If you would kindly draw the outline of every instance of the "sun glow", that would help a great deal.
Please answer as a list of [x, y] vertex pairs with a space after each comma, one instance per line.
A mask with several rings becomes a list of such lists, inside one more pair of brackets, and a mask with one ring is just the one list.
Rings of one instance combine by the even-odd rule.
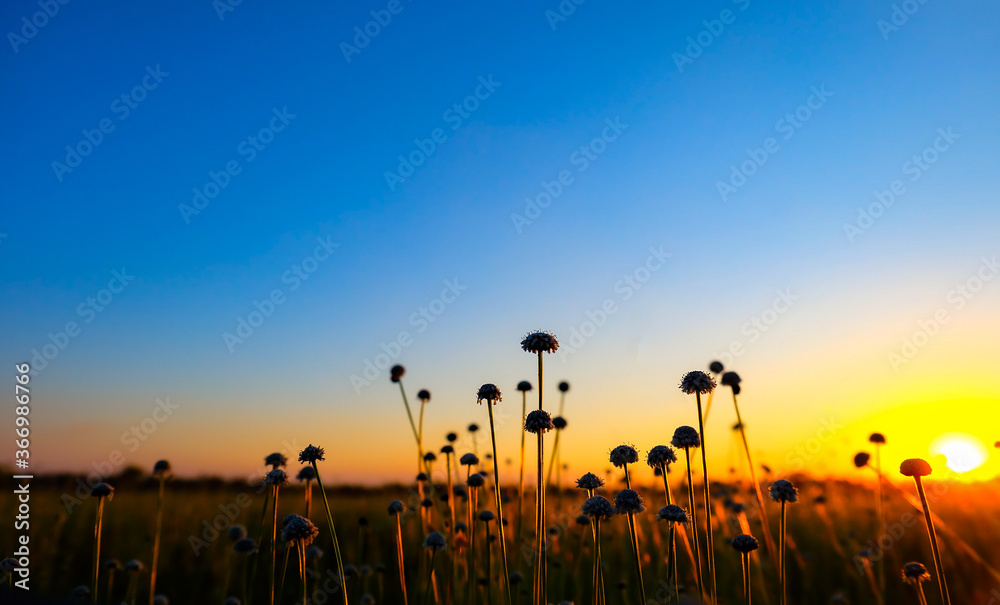
[[983, 465], [987, 460], [989, 455], [984, 444], [974, 436], [962, 433], [947, 433], [936, 439], [931, 445], [931, 452], [936, 455], [943, 455], [946, 459], [946, 466], [951, 470], [957, 473], [965, 473], [973, 470]]

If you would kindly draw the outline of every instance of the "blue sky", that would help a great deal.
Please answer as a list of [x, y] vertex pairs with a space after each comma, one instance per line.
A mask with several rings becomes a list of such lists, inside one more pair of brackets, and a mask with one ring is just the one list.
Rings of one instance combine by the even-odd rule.
[[[966, 279], [997, 251], [998, 46], [995, 3], [926, 1], [892, 31], [893, 2], [712, 2], [680, 7], [651, 2], [627, 7], [591, 0], [557, 22], [558, 2], [457, 6], [402, 0], [388, 23], [347, 61], [343, 49], [389, 2], [338, 6], [313, 2], [278, 7], [248, 0], [221, 14], [208, 0], [159, 6], [67, 3], [29, 38], [21, 29], [40, 9], [37, 3], [13, 2], [0, 9], [8, 43], [3, 61], [6, 156], [2, 291], [4, 360], [20, 363], [40, 349], [123, 269], [135, 278], [37, 375], [38, 461], [45, 468], [73, 468], [113, 446], [120, 432], [146, 415], [156, 397], [171, 396], [186, 406], [135, 458], [144, 465], [175, 444], [213, 434], [226, 422], [238, 433], [268, 449], [264, 427], [283, 426], [272, 439], [379, 439], [370, 419], [385, 410], [391, 437], [406, 440], [407, 425], [385, 374], [358, 390], [350, 379], [404, 330], [412, 340], [393, 361], [406, 364], [415, 383], [441, 393], [440, 428], [483, 415], [465, 400], [484, 381], [510, 389], [534, 370], [516, 342], [529, 329], [549, 329], [567, 340], [608, 299], [617, 310], [573, 353], [551, 366], [595, 412], [609, 396], [641, 400], [636, 413], [678, 403], [674, 375], [702, 365], [738, 340], [748, 349], [735, 363], [781, 383], [773, 368], [834, 350], [832, 365], [869, 357], [886, 383], [922, 375], [952, 346], [979, 361], [996, 327], [997, 284], [988, 284], [910, 364], [893, 368], [888, 355]], [[849, 238], [844, 228], [898, 179], [906, 191], [864, 232]], [[742, 327], [788, 288], [801, 297], [752, 343]], [[285, 301], [241, 344], [224, 340], [276, 288]], [[385, 177], [437, 130], [442, 141], [406, 181], [390, 188]], [[718, 183], [771, 140], [771, 152], [738, 189], [723, 199]], [[573, 179], [529, 225], [512, 219], [562, 174]], [[108, 133], [71, 172], [55, 168], [80, 141], [103, 124]], [[637, 289], [618, 284], [646, 263], [651, 247], [671, 256]], [[195, 215], [182, 210], [213, 175], [227, 185]], [[232, 455], [215, 464], [207, 456], [180, 466], [187, 472], [238, 472]], [[905, 163], [935, 145], [916, 183]], [[328, 424], [318, 438], [294, 424], [311, 415]], [[69, 456], [54, 451], [61, 438], [89, 434]], [[391, 476], [391, 464], [357, 458], [355, 467]], [[448, 279], [462, 285], [452, 302], [436, 303]], [[436, 304], [444, 311], [431, 324], [412, 317]], [[312, 266], [318, 237], [337, 246]], [[791, 138], [777, 122], [800, 110]], [[302, 264], [316, 267], [307, 280], [289, 277]], [[671, 387], [658, 404], [657, 380]]]

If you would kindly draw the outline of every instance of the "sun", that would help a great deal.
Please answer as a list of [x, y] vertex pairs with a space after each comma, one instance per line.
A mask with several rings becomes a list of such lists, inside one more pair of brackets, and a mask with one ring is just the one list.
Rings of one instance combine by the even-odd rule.
[[963, 433], [947, 433], [937, 438], [931, 445], [931, 452], [936, 455], [943, 455], [946, 459], [946, 466], [955, 473], [965, 473], [973, 470], [983, 465], [988, 460], [988, 453], [984, 444], [974, 436]]

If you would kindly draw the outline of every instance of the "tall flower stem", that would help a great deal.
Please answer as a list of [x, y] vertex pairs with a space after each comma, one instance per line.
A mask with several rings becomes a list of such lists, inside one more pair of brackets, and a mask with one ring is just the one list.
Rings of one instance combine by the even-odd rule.
[[[485, 539], [486, 561], [487, 594], [487, 601], [488, 605], [492, 605], [492, 573], [491, 564], [490, 539], [489, 522], [485, 522]], [[509, 601], [509, 589], [507, 592]], [[502, 543], [502, 536], [499, 537]]]
[[421, 472], [423, 461], [423, 452], [420, 432], [419, 433], [412, 414], [401, 378], [397, 380], [409, 421], [418, 450], [417, 462], [418, 469], [418, 473]]
[[315, 460], [311, 462], [316, 474], [316, 478], [319, 489], [323, 497], [324, 504], [327, 515], [329, 528], [334, 548], [341, 586], [341, 591], [344, 604], [348, 604], [347, 586], [346, 585], [343, 567], [343, 562], [330, 507], [325, 489]]
[[536, 502], [536, 594], [535, 605], [547, 605], [546, 556], [545, 505], [545, 492], [543, 472], [544, 446], [543, 432], [537, 432], [538, 446]]
[[741, 553], [741, 559], [743, 575], [743, 587], [745, 596], [746, 604], [751, 605], [751, 586], [750, 563], [750, 553]]
[[[878, 529], [877, 536], [885, 532], [886, 526], [884, 512], [883, 486], [880, 456], [881, 445], [875, 442], [875, 455], [877, 475], [877, 494], [878, 504], [877, 508], [878, 518]], [[884, 557], [877, 562], [878, 569], [879, 591], [884, 594], [885, 590], [885, 562]]]
[[275, 578], [276, 556], [276, 547], [277, 531], [276, 527], [277, 521], [278, 492], [279, 488], [276, 484], [273, 488], [274, 501], [273, 512], [272, 535], [270, 543], [270, 562], [271, 566], [270, 581], [270, 604], [274, 605], [275, 597]]
[[672, 573], [672, 581], [674, 589], [674, 597], [676, 602], [680, 604], [679, 593], [679, 584], [677, 560], [677, 547], [676, 549], [675, 523], [670, 523], [668, 530], [668, 555], [671, 561]]
[[[524, 497], [524, 472], [525, 450], [526, 432], [521, 430], [520, 463], [518, 501], [517, 532], [518, 543], [521, 544], [523, 539], [523, 510], [522, 501]], [[523, 428], [526, 417], [526, 397], [527, 391], [522, 391], [522, 416], [521, 425]]]
[[434, 563], [436, 556], [437, 549], [432, 549], [428, 571], [428, 577], [424, 594], [422, 605], [426, 605], [429, 596], [433, 578], [434, 572]]
[[[259, 549], [261, 548], [263, 541], [263, 529], [270, 499], [271, 491], [269, 489], [265, 491], [265, 499], [259, 521], [257, 534], [258, 538], [257, 549], [249, 556], [253, 556], [254, 560], [251, 577], [257, 578], [257, 570], [260, 557]], [[244, 594], [244, 601], [249, 605], [253, 594], [251, 590], [250, 594]]]
[[690, 458], [690, 448], [684, 447], [686, 463], [688, 484], [688, 500], [689, 510], [692, 516], [692, 530], [695, 548], [695, 558], [694, 556], [696, 582], [698, 586], [699, 592], [704, 599], [705, 592], [701, 560], [700, 543], [697, 533], [698, 520], [697, 510], [694, 503], [694, 493], [692, 473]]
[[769, 556], [773, 557], [774, 549], [773, 539], [770, 530], [764, 502], [759, 484], [756, 478], [756, 474], [747, 438], [745, 433], [745, 429], [738, 406], [736, 393], [734, 391], [733, 396], [733, 402], [737, 418], [737, 425], [739, 429], [749, 469], [751, 480], [753, 484], [760, 513], [760, 520], [764, 536], [764, 541]]
[[704, 426], [702, 412], [701, 396], [699, 392], [695, 392], [698, 410], [699, 426], [699, 433], [701, 437], [701, 453], [703, 472], [704, 496], [706, 517], [707, 539], [707, 548], [706, 557], [708, 562], [711, 585], [711, 602], [715, 603], [717, 599], [717, 587], [715, 566], [714, 543], [710, 487], [710, 482], [707, 470], [707, 459]]
[[627, 514], [628, 520], [628, 525], [636, 567], [636, 574], [640, 590], [641, 599], [640, 604], [644, 605], [646, 602], [646, 598], [641, 565], [641, 557], [635, 525], [634, 513], [630, 512]]
[[[487, 401], [489, 416], [493, 456], [494, 478], [494, 488], [496, 500], [498, 531], [498, 539], [501, 554], [504, 589], [508, 605], [511, 603], [509, 576], [504, 527], [503, 507], [498, 465], [498, 456], [495, 435], [495, 427], [492, 401]], [[470, 525], [470, 532], [474, 528]]]
[[305, 544], [301, 541], [297, 541], [297, 552], [299, 560], [299, 567], [303, 593], [303, 605], [307, 605], [308, 601], [307, 576], [306, 575], [306, 551]]
[[403, 596], [403, 601], [404, 605], [408, 605], [408, 599], [406, 587], [404, 565], [404, 559], [402, 537], [401, 522], [399, 513], [396, 514], [397, 527], [396, 538], [397, 556], [399, 571], [399, 577], [400, 585]]
[[98, 585], [101, 537], [102, 529], [102, 521], [105, 498], [102, 495], [98, 500], [95, 525], [94, 560], [93, 568], [92, 595], [92, 602], [97, 604], [98, 596]]
[[920, 476], [914, 476], [914, 478], [923, 509], [927, 529], [933, 554], [939, 589], [943, 605], [951, 605], [950, 596], [948, 589], [941, 557], [937, 541], [936, 531], [934, 526], [924, 488]]
[[787, 589], [786, 566], [786, 503], [783, 499], [781, 502], [781, 510], [779, 534], [780, 534], [779, 555], [779, 576], [781, 587], [780, 604], [785, 605]]
[[150, 584], [149, 605], [153, 605], [154, 596], [155, 594], [159, 551], [160, 539], [162, 531], [163, 509], [164, 494], [165, 490], [166, 473], [161, 473], [157, 504], [157, 509], [152, 561], [150, 580]]

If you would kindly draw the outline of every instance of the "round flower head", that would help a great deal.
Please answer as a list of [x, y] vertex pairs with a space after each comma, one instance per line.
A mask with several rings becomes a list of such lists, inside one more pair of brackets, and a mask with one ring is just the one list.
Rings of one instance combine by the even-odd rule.
[[302, 482], [313, 480], [316, 478], [316, 474], [315, 469], [311, 466], [303, 466], [297, 474], [297, 480]]
[[660, 508], [656, 516], [656, 519], [674, 523], [686, 524], [690, 522], [690, 516], [685, 509], [680, 506], [673, 504]]
[[900, 473], [906, 476], [913, 477], [918, 477], [930, 475], [932, 472], [932, 467], [925, 461], [918, 458], [907, 459], [902, 462], [900, 466]]
[[158, 478], [169, 474], [171, 470], [170, 463], [166, 460], [158, 460], [154, 465], [153, 472], [153, 476]]
[[460, 484], [453, 485], [453, 493], [456, 498], [465, 499], [467, 496], [467, 491], [464, 486]]
[[610, 462], [616, 467], [621, 468], [628, 464], [638, 462], [638, 453], [635, 448], [627, 444], [623, 444], [616, 447], [611, 450], [609, 457]]
[[615, 497], [615, 508], [618, 512], [623, 514], [632, 513], [639, 513], [645, 510], [641, 496], [635, 490], [629, 489], [624, 489], [617, 493]]
[[352, 578], [359, 576], [359, 572], [357, 566], [350, 564], [344, 565], [344, 576]]
[[231, 526], [228, 530], [227, 534], [230, 540], [237, 541], [247, 537], [247, 531], [244, 525], [237, 524]]
[[467, 430], [472, 433], [478, 432], [480, 428], [478, 424], [473, 423], [469, 425], [468, 424]]
[[581, 512], [591, 518], [598, 519], [608, 519], [615, 515], [615, 509], [607, 499], [602, 496], [595, 496], [586, 500], [581, 507]]
[[532, 410], [527, 416], [525, 422], [524, 427], [527, 432], [538, 434], [543, 433], [554, 428], [550, 414], [543, 410]]
[[405, 367], [397, 364], [392, 367], [390, 371], [390, 377], [391, 381], [395, 383], [399, 382], [405, 373]]
[[483, 521], [487, 523], [495, 519], [495, 514], [488, 510], [482, 510], [478, 515], [479, 520]]
[[681, 448], [700, 447], [701, 441], [698, 431], [692, 427], [688, 426], [681, 426], [676, 429], [672, 438], [671, 443], [675, 448]]
[[0, 575], [8, 575], [12, 573], [17, 567], [17, 559], [12, 557], [0, 561]]
[[737, 384], [731, 386], [734, 395], [739, 395], [741, 392], [741, 386]]
[[91, 490], [91, 495], [97, 497], [106, 497], [110, 500], [113, 499], [114, 488], [111, 485], [101, 482], [94, 485]]
[[250, 553], [255, 552], [256, 548], [256, 544], [254, 540], [249, 538], [242, 538], [237, 540], [233, 547], [234, 552], [241, 553]]
[[404, 509], [404, 503], [398, 499], [391, 502], [388, 507], [388, 514], [391, 515], [402, 513]]
[[771, 484], [769, 492], [771, 500], [777, 502], [785, 502], [794, 503], [798, 501], [798, 491], [791, 482], [783, 479], [780, 479]]
[[741, 380], [740, 376], [734, 371], [730, 371], [723, 374], [720, 381], [722, 385], [732, 387], [738, 386], [740, 384]]
[[567, 425], [567, 421], [562, 416], [558, 416], [553, 418], [552, 422], [555, 429], [560, 430], [565, 429]]
[[563, 381], [559, 383], [558, 387], [559, 391], [563, 392], [564, 393], [569, 391], [570, 389], [570, 385], [567, 381]]
[[264, 481], [265, 484], [271, 486], [282, 486], [287, 482], [288, 476], [283, 469], [273, 469], [266, 474]]
[[664, 445], [656, 445], [648, 452], [647, 459], [647, 464], [656, 470], [662, 466], [668, 466], [677, 461], [676, 454], [672, 448]]
[[485, 481], [482, 475], [476, 473], [469, 476], [466, 483], [470, 487], [481, 487], [484, 485]]
[[481, 385], [477, 393], [477, 403], [481, 403], [485, 400], [490, 403], [502, 401], [501, 391], [499, 389], [495, 384], [489, 383]]
[[456, 522], [455, 529], [457, 533], [468, 533], [468, 528], [467, 526], [464, 522], [460, 521]]
[[154, 605], [169, 605], [169, 600], [166, 596], [161, 594], [155, 596], [153, 601]]
[[855, 455], [853, 460], [856, 467], [859, 468], [865, 467], [868, 463], [870, 459], [870, 454], [864, 452], [860, 452]]
[[532, 390], [532, 384], [528, 381], [520, 381], [517, 385], [516, 390], [523, 392], [528, 392]]
[[758, 549], [759, 547], [759, 543], [757, 539], [749, 535], [743, 534], [733, 537], [732, 544], [733, 548], [739, 552], [746, 554]]
[[712, 391], [716, 385], [713, 379], [707, 374], [701, 371], [696, 370], [687, 373], [683, 376], [679, 387], [684, 393], [689, 394], [699, 393], [706, 394]]
[[265, 465], [271, 466], [274, 468], [283, 467], [287, 465], [287, 458], [282, 454], [277, 452], [268, 455], [265, 459]]
[[417, 398], [425, 403], [429, 401], [431, 397], [429, 390], [425, 389], [421, 389], [417, 394]]
[[434, 531], [425, 538], [423, 545], [425, 547], [434, 550], [440, 550], [446, 548], [446, 539], [441, 533]]
[[139, 559], [134, 559], [127, 562], [125, 568], [128, 571], [137, 573], [145, 570], [145, 566]]
[[885, 444], [886, 442], [885, 436], [879, 432], [873, 432], [869, 437], [869, 442], [876, 444]]
[[590, 519], [587, 515], [579, 514], [575, 520], [575, 524], [583, 526], [590, 524]]
[[449, 445], [445, 445], [440, 449], [440, 453], [447, 455], [454, 453], [454, 449], [453, 446]]
[[709, 365], [709, 370], [714, 374], [718, 374], [723, 372], [724, 366], [722, 362], [715, 360], [717, 361], [712, 361]]
[[425, 499], [421, 501], [421, 507], [426, 508], [431, 508], [435, 505], [434, 504], [433, 500], [429, 498], [425, 498]]
[[746, 509], [745, 505], [741, 503], [733, 503], [730, 508], [733, 513], [739, 515], [737, 514], [743, 513]]
[[461, 456], [460, 461], [460, 465], [473, 466], [479, 464], [479, 459], [475, 454], [471, 453], [466, 453]]
[[[122, 566], [119, 560], [112, 558], [104, 561], [103, 567], [111, 571], [115, 571], [120, 570]], [[3, 565], [4, 564], [0, 563], [0, 570], [3, 570]], [[10, 572], [4, 571], [1, 573], [8, 573]], [[14, 559], [10, 559], [11, 561], [15, 561]]]
[[509, 579], [511, 585], [515, 586], [519, 584], [519, 583], [523, 581], [523, 575], [519, 572], [515, 571], [510, 574]]
[[311, 544], [319, 532], [315, 525], [308, 519], [295, 515], [285, 526], [281, 533], [281, 539], [287, 542], [294, 542], [303, 546]]
[[323, 461], [324, 459], [325, 452], [323, 448], [319, 446], [313, 446], [311, 444], [301, 451], [299, 455], [299, 461], [305, 463], [310, 463], [318, 461]]
[[425, 482], [429, 479], [426, 473], [420, 472], [416, 477], [416, 481], [419, 482]]
[[537, 331], [529, 334], [522, 339], [521, 346], [524, 351], [534, 353], [540, 353], [544, 352], [553, 353], [559, 348], [559, 344], [555, 336], [548, 332]]
[[903, 582], [910, 584], [918, 584], [930, 580], [931, 576], [924, 565], [918, 562], [910, 562], [905, 564], [901, 571]]
[[604, 482], [599, 476], [589, 472], [577, 479], [576, 484], [578, 488], [588, 490], [594, 490], [603, 486]]
[[457, 441], [458, 437], [457, 433], [452, 432], [448, 432], [446, 436], [446, 440], [449, 442], [453, 443], [453, 442]]
[[435, 461], [436, 459], [436, 455], [432, 452], [428, 452], [424, 454], [424, 461], [431, 462]]

